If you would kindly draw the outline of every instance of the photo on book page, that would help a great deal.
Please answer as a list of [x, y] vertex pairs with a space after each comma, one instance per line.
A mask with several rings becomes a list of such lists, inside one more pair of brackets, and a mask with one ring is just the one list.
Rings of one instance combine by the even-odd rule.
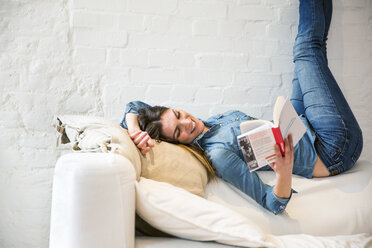
[[248, 136], [244, 136], [238, 140], [245, 160], [248, 166], [250, 171], [257, 169], [259, 167], [255, 156]]

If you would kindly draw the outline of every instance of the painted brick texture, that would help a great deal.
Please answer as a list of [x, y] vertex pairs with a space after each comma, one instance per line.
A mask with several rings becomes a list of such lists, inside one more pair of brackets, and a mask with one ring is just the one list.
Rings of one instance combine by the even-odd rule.
[[[48, 242], [53, 168], [59, 155], [70, 151], [56, 147], [56, 132], [50, 125], [55, 114], [85, 114], [102, 116], [120, 122], [127, 101], [137, 100], [184, 109], [201, 118], [233, 109], [238, 109], [259, 118], [270, 119], [274, 101], [278, 95], [290, 96], [293, 68], [292, 51], [298, 20], [298, 0], [157, 0], [66, 0], [44, 1], [23, 0], [19, 1], [2, 1], [0, 5], [0, 175], [0, 247], [15, 248], [48, 248]], [[341, 0], [334, 2], [334, 15], [328, 43], [329, 64], [360, 124], [364, 133], [365, 143], [362, 159], [372, 160], [372, 0]]]

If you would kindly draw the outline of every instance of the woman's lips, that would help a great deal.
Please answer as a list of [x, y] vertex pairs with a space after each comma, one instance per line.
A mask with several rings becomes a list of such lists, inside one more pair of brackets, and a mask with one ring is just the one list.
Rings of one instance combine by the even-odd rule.
[[197, 128], [197, 123], [193, 118], [192, 121], [193, 127], [191, 133], [193, 133]]

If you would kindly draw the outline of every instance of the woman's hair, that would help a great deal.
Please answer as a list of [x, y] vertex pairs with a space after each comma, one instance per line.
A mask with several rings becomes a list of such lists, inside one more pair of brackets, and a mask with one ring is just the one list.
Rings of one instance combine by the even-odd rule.
[[161, 130], [162, 128], [161, 117], [164, 112], [170, 108], [162, 106], [152, 106], [150, 107], [146, 107], [139, 109], [138, 114], [138, 121], [140, 129], [148, 133], [150, 137], [156, 140], [165, 141], [171, 143], [176, 144], [181, 147], [192, 153], [205, 167], [207, 171], [209, 179], [215, 178], [215, 174], [214, 170], [209, 161], [204, 154], [204, 151], [197, 146], [193, 144], [182, 144], [175, 140], [167, 138], [162, 134]]

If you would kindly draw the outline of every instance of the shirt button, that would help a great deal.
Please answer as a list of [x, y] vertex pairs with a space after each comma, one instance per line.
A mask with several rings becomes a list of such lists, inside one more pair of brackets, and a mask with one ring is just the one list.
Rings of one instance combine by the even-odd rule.
[[219, 123], [219, 126], [222, 126], [222, 123]]
[[239, 117], [237, 117], [236, 120], [239, 120]]
[[282, 205], [281, 204], [280, 209], [284, 209], [284, 206]]

